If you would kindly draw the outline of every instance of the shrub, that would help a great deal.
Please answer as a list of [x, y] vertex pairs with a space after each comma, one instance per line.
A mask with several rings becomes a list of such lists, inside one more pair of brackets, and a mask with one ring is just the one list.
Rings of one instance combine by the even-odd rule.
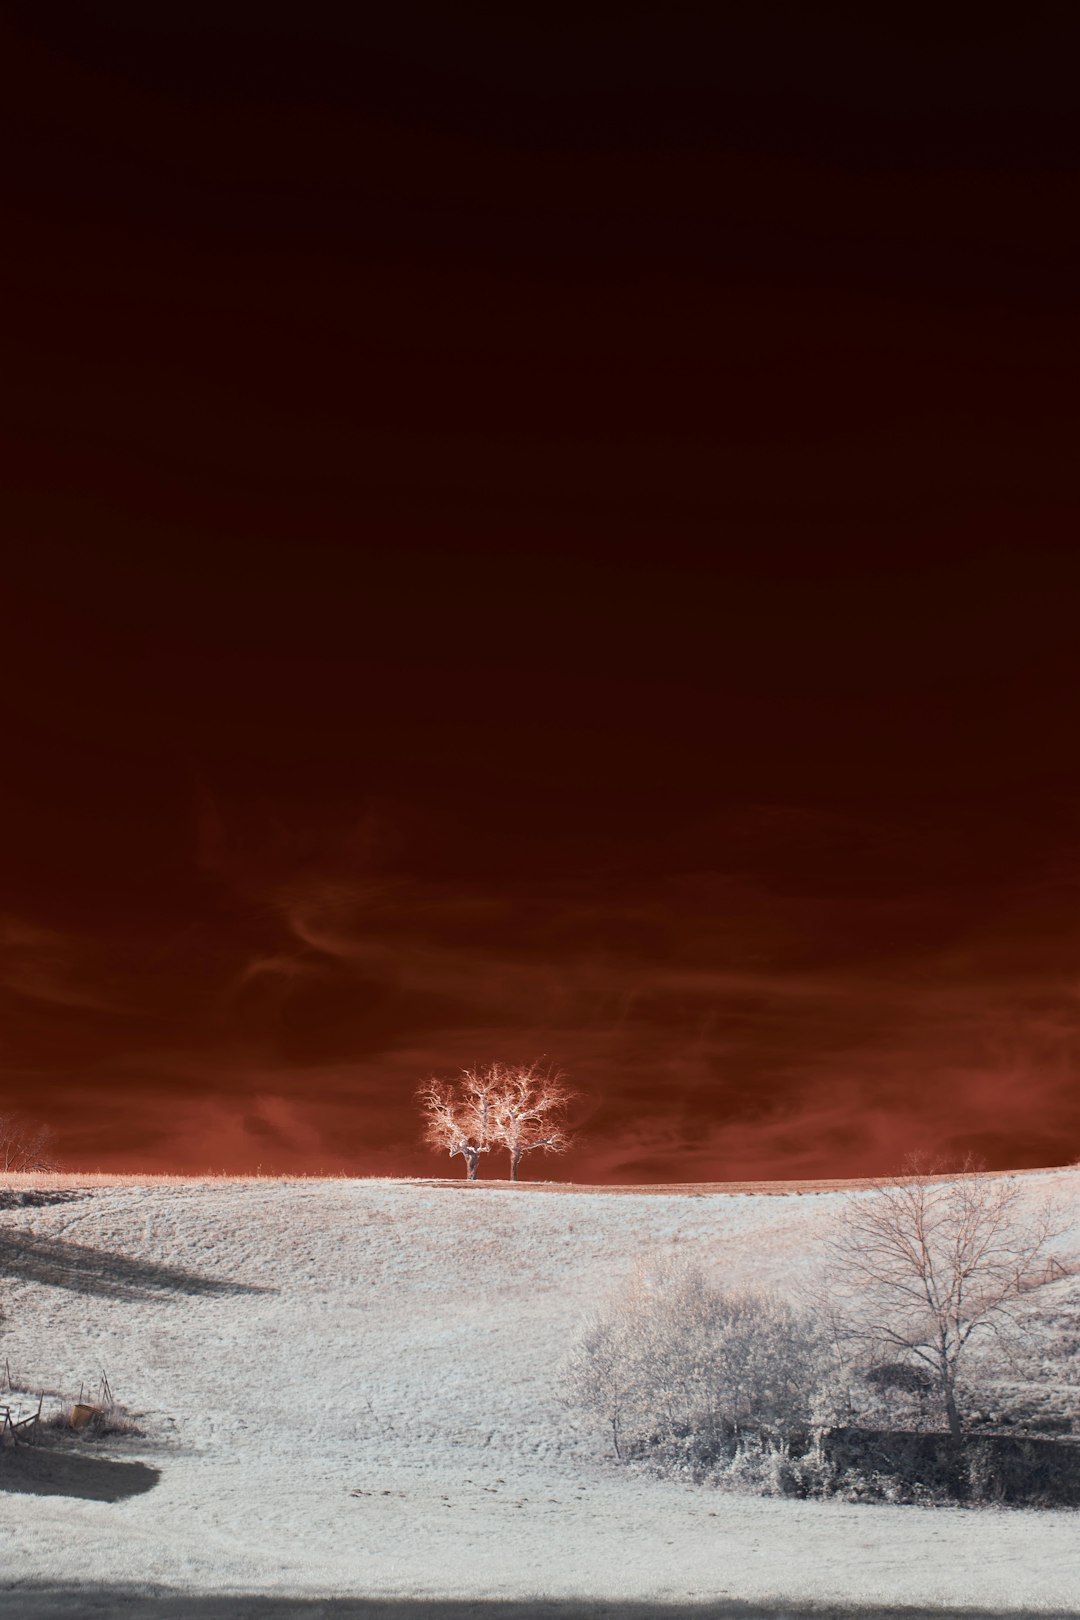
[[623, 1289], [589, 1325], [564, 1367], [565, 1399], [608, 1425], [618, 1457], [649, 1459], [662, 1466], [681, 1466], [701, 1475], [733, 1463], [747, 1442], [807, 1449], [828, 1364], [827, 1339], [817, 1319], [771, 1294], [747, 1291], [727, 1292], [711, 1284], [699, 1267], [655, 1259], [640, 1266]]
[[819, 1317], [769, 1293], [721, 1290], [695, 1265], [655, 1259], [642, 1264], [586, 1328], [563, 1367], [563, 1399], [593, 1415], [609, 1429], [617, 1457], [664, 1472], [681, 1471], [721, 1488], [795, 1497], [837, 1496], [852, 1501], [1080, 1506], [1080, 1442], [1052, 1439], [1049, 1430], [1066, 1427], [1043, 1412], [1027, 1416], [1028, 1433], [957, 1435], [929, 1427], [933, 1390], [918, 1363], [897, 1360], [856, 1367], [841, 1360], [831, 1328]]

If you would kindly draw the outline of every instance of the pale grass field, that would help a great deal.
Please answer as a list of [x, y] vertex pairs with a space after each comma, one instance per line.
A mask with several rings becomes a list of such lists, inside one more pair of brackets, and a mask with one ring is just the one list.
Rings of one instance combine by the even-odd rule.
[[[1080, 1613], [1080, 1514], [913, 1508], [740, 1497], [616, 1468], [606, 1440], [559, 1404], [555, 1371], [585, 1316], [648, 1250], [693, 1254], [727, 1282], [785, 1289], [811, 1284], [838, 1212], [860, 1187], [797, 1183], [784, 1188], [580, 1189], [549, 1184], [245, 1177], [75, 1175], [3, 1179], [44, 1201], [0, 1210], [5, 1355], [25, 1384], [74, 1391], [106, 1370], [118, 1398], [141, 1416], [146, 1438], [84, 1445], [61, 1495], [19, 1485], [7, 1450], [0, 1460], [0, 1601], [4, 1615], [341, 1616], [502, 1614], [499, 1601], [558, 1616], [690, 1611], [704, 1614], [885, 1612]], [[1080, 1244], [1080, 1170], [1028, 1172], [1030, 1196], [1052, 1195], [1069, 1210]]]

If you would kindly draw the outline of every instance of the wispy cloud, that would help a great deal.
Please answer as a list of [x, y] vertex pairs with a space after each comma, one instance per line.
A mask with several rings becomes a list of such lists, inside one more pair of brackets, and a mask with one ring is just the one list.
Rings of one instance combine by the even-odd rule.
[[[942, 891], [810, 892], [778, 866], [754, 872], [748, 851], [734, 851], [731, 870], [616, 871], [546, 883], [433, 880], [410, 872], [372, 821], [311, 842], [276, 828], [232, 853], [226, 819], [215, 810], [200, 858], [217, 885], [217, 913], [128, 960], [126, 986], [139, 1018], [139, 1046], [122, 1032], [75, 1069], [36, 1070], [46, 1095], [93, 1098], [93, 1118], [71, 1127], [70, 1149], [98, 1161], [139, 1154], [159, 1162], [302, 1165], [326, 1160], [412, 1172], [424, 1170], [411, 1096], [419, 1079], [493, 1058], [549, 1056], [569, 1071], [579, 1093], [580, 1142], [563, 1169], [579, 1179], [808, 1175], [890, 1169], [909, 1147], [982, 1151], [994, 1162], [1052, 1162], [1080, 1151], [1080, 927], [1047, 886], [1005, 887], [977, 919]], [[85, 942], [24, 923], [0, 933], [0, 986], [87, 1014], [110, 1005]], [[785, 839], [824, 836], [817, 821], [780, 817]], [[857, 835], [826, 822], [827, 837]]]
[[93, 972], [87, 973], [90, 951], [86, 940], [75, 935], [38, 925], [23, 918], [0, 916], [0, 991], [25, 1000], [86, 1011], [121, 1012], [127, 1010], [121, 1000], [94, 987]]

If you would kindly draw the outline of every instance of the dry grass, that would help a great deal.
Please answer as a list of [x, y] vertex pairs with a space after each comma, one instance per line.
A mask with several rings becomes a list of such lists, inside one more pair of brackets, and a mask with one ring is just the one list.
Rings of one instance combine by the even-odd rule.
[[[410, 1184], [437, 1188], [486, 1189], [644, 1196], [725, 1196], [730, 1195], [793, 1196], [865, 1189], [878, 1185], [883, 1177], [862, 1177], [781, 1181], [759, 1180], [657, 1184], [583, 1184], [563, 1181], [498, 1180], [494, 1178], [480, 1179], [470, 1182], [463, 1178], [407, 1178]], [[989, 1170], [980, 1173], [996, 1179], [1005, 1176], [1036, 1176], [1052, 1174], [1074, 1166], [1061, 1166], [1010, 1170]], [[931, 1182], [949, 1182], [955, 1179], [956, 1171], [944, 1171], [926, 1178]]]
[[103, 1407], [95, 1407], [90, 1418], [79, 1427], [72, 1422], [72, 1413], [77, 1403], [66, 1402], [58, 1409], [54, 1409], [47, 1417], [43, 1414], [40, 1426], [43, 1431], [56, 1437], [69, 1436], [81, 1440], [117, 1437], [144, 1438], [146, 1433], [134, 1416], [117, 1403]]
[[[509, 1190], [523, 1194], [531, 1192], [690, 1197], [744, 1195], [771, 1196], [796, 1196], [864, 1189], [878, 1184], [880, 1177], [791, 1180], [749, 1180], [655, 1184], [586, 1184], [567, 1181], [485, 1179], [363, 1176], [337, 1172], [271, 1174], [264, 1172], [248, 1174], [209, 1170], [199, 1174], [61, 1170], [0, 1174], [0, 1190], [56, 1190], [135, 1187], [261, 1185], [271, 1182], [281, 1185], [338, 1182], [425, 1187], [456, 1190]], [[984, 1171], [984, 1175], [1029, 1177], [1053, 1174], [1077, 1166], [1049, 1166], [1014, 1170], [998, 1169]], [[944, 1182], [954, 1179], [955, 1173], [946, 1171], [927, 1179]]]
[[[114, 1398], [106, 1380], [102, 1379], [96, 1394], [81, 1389], [77, 1398], [60, 1389], [39, 1383], [24, 1374], [14, 1373], [6, 1363], [0, 1392], [9, 1404], [14, 1400], [18, 1417], [28, 1417], [37, 1409], [41, 1413], [30, 1440], [70, 1438], [80, 1440], [122, 1436], [142, 1439], [145, 1434], [136, 1417]], [[77, 1414], [84, 1414], [80, 1422]]]
[[205, 1185], [224, 1187], [231, 1185], [263, 1185], [269, 1182], [281, 1184], [300, 1184], [333, 1181], [379, 1182], [389, 1179], [401, 1179], [404, 1185], [411, 1178], [391, 1178], [348, 1176], [345, 1172], [271, 1175], [263, 1172], [246, 1174], [209, 1170], [203, 1173], [113, 1172], [57, 1169], [59, 1170], [0, 1174], [0, 1190], [25, 1191], [173, 1186], [191, 1187]]

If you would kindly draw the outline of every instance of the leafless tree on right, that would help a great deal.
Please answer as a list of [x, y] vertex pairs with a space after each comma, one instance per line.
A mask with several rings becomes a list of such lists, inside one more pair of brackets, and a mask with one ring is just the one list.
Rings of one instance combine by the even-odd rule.
[[848, 1338], [876, 1360], [923, 1370], [932, 1382], [954, 1441], [964, 1433], [959, 1382], [972, 1342], [1018, 1331], [1027, 1295], [1054, 1276], [1053, 1246], [1066, 1227], [1049, 1203], [1011, 1177], [983, 1173], [969, 1160], [961, 1171], [947, 1176], [914, 1159], [902, 1173], [854, 1196], [840, 1219], [839, 1231], [830, 1248]]
[[529, 1065], [502, 1069], [495, 1091], [496, 1137], [498, 1145], [507, 1151], [510, 1161], [510, 1180], [516, 1181], [523, 1156], [532, 1152], [561, 1153], [570, 1145], [571, 1136], [566, 1124], [566, 1111], [573, 1098], [561, 1073], [534, 1063]]

